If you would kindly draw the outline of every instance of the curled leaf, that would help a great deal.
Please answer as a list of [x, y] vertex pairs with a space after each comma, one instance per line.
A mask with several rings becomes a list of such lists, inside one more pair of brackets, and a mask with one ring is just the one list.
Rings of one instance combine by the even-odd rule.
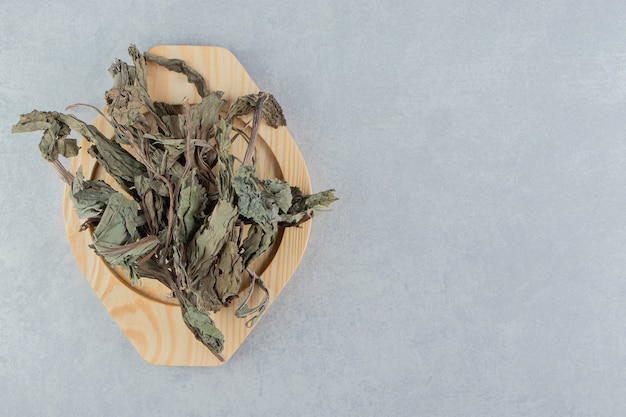
[[109, 185], [101, 180], [85, 180], [81, 167], [76, 173], [71, 186], [70, 198], [79, 218], [99, 218], [105, 209], [111, 196], [117, 192]]
[[104, 258], [110, 266], [122, 266], [127, 272], [131, 279], [131, 283], [135, 285], [139, 282], [140, 276], [138, 271], [139, 265], [143, 260], [151, 254], [156, 251], [160, 244], [159, 238], [153, 235], [149, 235], [134, 242], [121, 245], [117, 245], [109, 243], [97, 241], [92, 246], [96, 253]]
[[115, 245], [124, 245], [139, 239], [139, 233], [137, 229], [139, 224], [138, 213], [138, 207], [136, 202], [125, 197], [120, 192], [115, 192], [110, 197], [106, 208], [98, 225], [93, 233], [94, 243], [105, 243]]
[[237, 98], [231, 107], [227, 116], [228, 120], [232, 121], [236, 117], [244, 116], [254, 112], [257, 105], [258, 99], [261, 94], [266, 96], [266, 97], [262, 105], [262, 114], [265, 121], [270, 127], [275, 128], [282, 126], [286, 126], [286, 121], [281, 107], [273, 95], [262, 92], [255, 94], [249, 94]]
[[255, 165], [242, 165], [236, 172], [232, 182], [232, 185], [237, 197], [237, 204], [239, 212], [241, 215], [261, 225], [268, 225], [277, 222], [280, 218], [280, 211], [286, 212], [290, 207], [292, 199], [290, 186], [286, 182], [276, 179], [261, 181], [257, 177]]
[[194, 84], [200, 96], [205, 97], [209, 94], [209, 90], [205, 80], [199, 72], [192, 68], [180, 59], [171, 59], [163, 57], [150, 53], [144, 53], [145, 59], [154, 62], [159, 65], [164, 67], [171, 71], [177, 72], [185, 75], [188, 82]]
[[192, 305], [183, 305], [183, 318], [188, 328], [192, 331], [196, 338], [200, 341], [212, 351], [217, 354], [222, 353], [224, 346], [224, 336], [220, 330], [216, 327], [212, 318], [205, 312]]
[[43, 130], [44, 133], [40, 142], [39, 147], [43, 158], [50, 162], [56, 161], [60, 155], [69, 158], [77, 155], [79, 148], [76, 140], [67, 138], [71, 130], [67, 124], [60, 120], [57, 112], [41, 112], [36, 110], [27, 114], [21, 115], [19, 123], [12, 127], [12, 133], [19, 133]]
[[258, 224], [253, 224], [248, 231], [247, 236], [242, 243], [242, 256], [243, 264], [246, 268], [253, 261], [269, 249], [274, 242], [276, 231], [277, 233], [277, 227], [273, 225], [267, 225], [263, 226]]
[[328, 211], [331, 203], [339, 199], [334, 194], [335, 190], [332, 189], [309, 195], [304, 195], [298, 187], [292, 187], [292, 204], [287, 213], [281, 215], [280, 226], [294, 226], [302, 223], [325, 211]]
[[[254, 326], [267, 307], [267, 304], [269, 300], [269, 291], [259, 276], [248, 268], [247, 270], [251, 277], [251, 282], [248, 291], [244, 297], [240, 302], [239, 306], [235, 312], [235, 316], [239, 318], [245, 318], [252, 314], [257, 313], [256, 315], [246, 322], [246, 326], [250, 327]], [[251, 297], [255, 287], [257, 284], [265, 293], [264, 297], [256, 307], [249, 307], [248, 302]]]

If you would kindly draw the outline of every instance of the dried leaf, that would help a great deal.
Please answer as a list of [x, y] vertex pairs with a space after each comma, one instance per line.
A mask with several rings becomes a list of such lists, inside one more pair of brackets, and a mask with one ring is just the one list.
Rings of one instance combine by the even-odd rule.
[[196, 105], [191, 109], [191, 113], [193, 126], [192, 129], [194, 133], [192, 136], [197, 139], [207, 139], [214, 135], [215, 125], [219, 121], [220, 112], [226, 104], [226, 100], [222, 99], [223, 92], [218, 91], [210, 94], [205, 97]]
[[217, 162], [218, 170], [215, 182], [220, 199], [231, 202], [233, 201], [234, 196], [232, 192], [232, 184], [234, 159], [231, 153], [231, 144], [230, 135], [232, 131], [232, 125], [228, 124], [222, 119], [215, 136], [218, 160]]
[[143, 136], [150, 140], [155, 144], [160, 144], [167, 152], [169, 158], [176, 159], [185, 152], [186, 148], [186, 141], [183, 139], [175, 138], [171, 138], [167, 136], [160, 134], [147, 134]]
[[158, 237], [153, 235], [149, 235], [135, 242], [119, 245], [112, 244], [100, 241], [94, 242], [92, 246], [98, 255], [102, 256], [110, 266], [121, 266], [127, 271], [133, 285], [137, 284], [140, 278], [138, 271], [138, 267], [137, 263], [141, 261], [157, 249], [161, 243]]
[[186, 324], [194, 334], [196, 338], [206, 346], [213, 352], [218, 354], [222, 352], [224, 347], [224, 336], [220, 330], [216, 327], [214, 322], [210, 316], [193, 305], [183, 305], [183, 318]]
[[154, 102], [155, 112], [157, 117], [164, 123], [167, 128], [167, 132], [170, 138], [181, 138], [185, 136], [183, 133], [181, 120], [179, 112], [177, 111], [175, 107], [169, 104], [161, 102]]
[[184, 166], [173, 156], [171, 156], [167, 150], [163, 151], [153, 146], [150, 149], [150, 153], [151, 165], [161, 174], [166, 174], [172, 183], [178, 183], [184, 172]]
[[154, 234], [158, 234], [163, 228], [165, 220], [164, 217], [165, 197], [169, 196], [167, 188], [159, 179], [150, 179], [144, 176], [137, 176], [134, 181], [135, 187], [140, 200], [149, 233]]
[[242, 257], [244, 266], [247, 267], [251, 262], [262, 254], [273, 244], [278, 227], [278, 222], [283, 218], [284, 212], [289, 209], [292, 199], [290, 186], [285, 182], [277, 179], [260, 181], [257, 177], [255, 165], [243, 165], [237, 171], [233, 180], [233, 188], [237, 197], [238, 210], [240, 215], [253, 222], [242, 244]]
[[114, 81], [114, 85], [105, 95], [108, 111], [120, 142], [126, 144], [132, 139], [134, 130], [145, 133], [149, 131], [150, 125], [148, 121], [144, 116], [144, 110], [151, 115], [158, 126], [162, 129], [164, 133], [169, 134], [167, 126], [158, 116], [148, 92], [145, 56], [141, 54], [135, 46], [131, 45], [128, 50], [135, 66], [133, 67], [120, 60], [116, 60], [109, 69]]
[[216, 277], [212, 272], [214, 271], [209, 271], [206, 275], [200, 277], [196, 288], [192, 289], [190, 293], [194, 294], [197, 306], [202, 309], [207, 311], [216, 312], [220, 310], [222, 306], [222, 302], [218, 296], [215, 289]]
[[78, 150], [67, 140], [61, 145], [56, 145], [53, 138], [65, 139], [70, 129], [82, 135], [92, 144], [88, 151], [122, 187], [126, 192], [132, 188], [132, 182], [135, 176], [147, 174], [144, 166], [118, 144], [105, 137], [98, 129], [79, 120], [72, 115], [68, 115], [56, 112], [46, 112], [34, 111], [20, 117], [20, 122], [13, 127], [13, 132], [20, 133], [44, 129], [41, 147], [44, 158], [49, 161], [54, 161], [61, 150], [70, 156]]
[[57, 160], [59, 155], [69, 158], [77, 155], [79, 148], [75, 139], [68, 139], [67, 137], [71, 130], [69, 126], [58, 119], [58, 113], [52, 112], [47, 112], [33, 111], [30, 113], [21, 115], [19, 123], [12, 127], [12, 133], [16, 133], [31, 132], [40, 130], [44, 131], [39, 147], [43, 158], [48, 161], [53, 162]]
[[116, 191], [108, 184], [101, 180], [84, 180], [84, 176], [81, 168], [79, 166], [71, 186], [70, 198], [79, 218], [100, 218], [108, 203], [110, 198]]
[[[267, 307], [267, 304], [269, 300], [269, 291], [259, 276], [249, 269], [248, 270], [251, 277], [251, 282], [247, 293], [240, 303], [235, 312], [235, 316], [239, 318], [244, 318], [257, 312], [258, 314], [246, 322], [246, 326], [250, 327], [254, 326]], [[257, 306], [253, 307], [248, 306], [248, 302], [254, 290], [256, 284], [265, 292], [264, 297]]]
[[170, 59], [149, 53], [144, 54], [145, 59], [153, 62], [168, 69], [168, 70], [184, 74], [187, 78], [187, 82], [194, 84], [200, 96], [205, 97], [209, 95], [209, 89], [202, 75], [188, 65], [183, 60], [177, 59]]
[[143, 176], [147, 175], [145, 166], [140, 163], [129, 153], [116, 143], [108, 140], [98, 142], [98, 144], [94, 144], [88, 149], [88, 153], [98, 161], [105, 169], [110, 176], [113, 177], [123, 190], [130, 192], [134, 186], [134, 179], [139, 176]]
[[99, 243], [105, 243], [115, 245], [124, 245], [139, 239], [139, 234], [137, 228], [139, 224], [138, 215], [138, 207], [136, 202], [125, 197], [120, 192], [115, 192], [110, 197], [106, 208], [98, 225], [93, 233], [94, 242]]
[[241, 283], [241, 274], [244, 269], [242, 260], [239, 254], [239, 248], [236, 243], [232, 241], [228, 241], [224, 246], [213, 268], [212, 272], [215, 277], [215, 291], [218, 298], [222, 303], [226, 303], [231, 298], [237, 295], [239, 291]]
[[334, 194], [335, 190], [332, 189], [310, 195], [304, 195], [298, 187], [291, 187], [293, 199], [292, 205], [286, 214], [281, 215], [280, 226], [294, 226], [312, 218], [321, 213], [328, 210], [331, 203], [339, 199]]
[[270, 193], [264, 193], [259, 186], [255, 165], [242, 165], [237, 171], [232, 181], [232, 185], [237, 197], [237, 206], [240, 214], [245, 217], [261, 225], [268, 225], [277, 222], [279, 218], [279, 207], [274, 196]]
[[183, 238], [183, 242], [188, 242], [192, 235], [196, 232], [201, 215], [208, 201], [207, 193], [205, 189], [198, 180], [196, 170], [192, 168], [182, 180], [182, 186], [179, 195], [179, 200], [177, 214], [180, 230], [180, 234]]
[[219, 200], [211, 214], [195, 234], [189, 245], [187, 253], [187, 257], [189, 264], [188, 270], [191, 276], [204, 276], [208, 274], [216, 257], [232, 232], [238, 214], [236, 208], [231, 204], [224, 200]]
[[[131, 85], [127, 85], [120, 88], [113, 88], [106, 92], [105, 96], [108, 114], [110, 115], [111, 119], [118, 129], [121, 127], [138, 129], [138, 131], [147, 132], [149, 128], [149, 124], [142, 111], [145, 105], [144, 94], [139, 87]], [[123, 143], [129, 143], [125, 134], [117, 135]]]
[[70, 158], [78, 155], [79, 149], [76, 139], [66, 138], [56, 140], [56, 146], [58, 154], [59, 154], [66, 158]]
[[277, 230], [277, 226], [273, 225], [268, 225], [262, 226], [258, 224], [253, 224], [248, 231], [247, 236], [242, 243], [242, 253], [241, 255], [244, 267], [248, 267], [251, 263], [253, 261], [270, 248], [274, 241]]
[[135, 187], [137, 191], [140, 195], [151, 190], [161, 197], [169, 197], [167, 186], [159, 179], [150, 179], [145, 176], [137, 176], [134, 181]]
[[273, 95], [268, 94], [266, 99], [263, 105], [262, 113], [264, 118], [266, 122], [270, 127], [277, 128], [281, 126], [286, 126], [286, 121], [281, 107]]
[[60, 122], [53, 116], [55, 112], [44, 112], [33, 110], [31, 113], [20, 115], [20, 119], [18, 123], [12, 127], [12, 133], [22, 133], [31, 132], [50, 129], [53, 124], [57, 124]]
[[238, 97], [233, 103], [230, 108], [227, 116], [227, 120], [231, 123], [235, 117], [243, 116], [254, 112], [256, 107], [256, 103], [258, 96], [257, 94], [250, 94]]
[[62, 122], [68, 125], [71, 129], [85, 137], [92, 145], [88, 150], [90, 155], [94, 156], [110, 175], [126, 190], [132, 188], [134, 178], [139, 175], [146, 175], [146, 167], [138, 161], [127, 151], [117, 143], [109, 139], [100, 132], [95, 126], [84, 123], [72, 115], [68, 115], [52, 112], [52, 114]]
[[286, 121], [281, 107], [273, 95], [262, 92], [257, 93], [259, 94], [250, 94], [237, 98], [231, 107], [227, 116], [227, 119], [232, 122], [235, 117], [239, 117], [247, 115], [255, 111], [257, 105], [258, 99], [260, 95], [265, 95], [266, 97], [263, 103], [262, 114], [264, 119], [269, 126], [273, 128], [277, 128], [281, 126], [286, 126]]
[[290, 185], [286, 181], [274, 178], [272, 179], [258, 181], [262, 186], [262, 195], [264, 199], [270, 201], [278, 207], [281, 212], [286, 212], [290, 209], [292, 202], [292, 194]]
[[146, 60], [143, 54], [141, 54], [135, 45], [130, 45], [128, 49], [129, 56], [131, 57], [135, 66], [135, 71], [136, 83], [139, 88], [144, 91], [146, 95], [145, 99], [151, 102], [151, 101], [148, 95], [147, 74], [146, 71]]

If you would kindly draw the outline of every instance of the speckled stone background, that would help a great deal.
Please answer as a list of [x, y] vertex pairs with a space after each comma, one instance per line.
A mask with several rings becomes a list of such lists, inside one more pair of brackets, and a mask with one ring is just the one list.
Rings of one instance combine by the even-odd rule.
[[[626, 407], [626, 3], [622, 1], [295, 1], [34, 1], [0, 3], [0, 210], [0, 414], [11, 416], [472, 416], [622, 416]], [[260, 87], [275, 94], [284, 108], [290, 130], [305, 156], [315, 190], [335, 187], [341, 199], [331, 213], [316, 219], [305, 258], [287, 287], [235, 356], [220, 368], [151, 367], [139, 357], [99, 301], [77, 267], [65, 236], [62, 214], [62, 184], [39, 156], [37, 135], [10, 135], [10, 126], [31, 109], [58, 110], [78, 101], [100, 106], [111, 79], [106, 71], [114, 57], [124, 58], [130, 42], [145, 50], [156, 44], [220, 45], [233, 51]], [[79, 110], [79, 117], [93, 118], [89, 111]]]

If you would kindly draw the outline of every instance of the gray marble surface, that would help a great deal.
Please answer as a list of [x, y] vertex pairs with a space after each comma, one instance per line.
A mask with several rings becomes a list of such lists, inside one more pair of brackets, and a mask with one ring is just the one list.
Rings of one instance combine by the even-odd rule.
[[[163, 1], [26, 1], [0, 3], [0, 278], [3, 300], [0, 304], [0, 408], [6, 416], [352, 416], [620, 416], [626, 407], [626, 3], [619, 1], [307, 1], [181, 2]], [[142, 361], [103, 307], [77, 267], [65, 235], [62, 214], [62, 184], [39, 156], [36, 135], [10, 135], [10, 126], [31, 109], [60, 110], [76, 101], [100, 105], [111, 80], [106, 70], [115, 57], [125, 58], [130, 42], [145, 50], [156, 44], [220, 45], [233, 51], [262, 89], [273, 92], [285, 110], [290, 130], [305, 157], [315, 189], [336, 188], [341, 199], [330, 214], [316, 218], [306, 256], [287, 287], [235, 356], [220, 368], [153, 367]]]

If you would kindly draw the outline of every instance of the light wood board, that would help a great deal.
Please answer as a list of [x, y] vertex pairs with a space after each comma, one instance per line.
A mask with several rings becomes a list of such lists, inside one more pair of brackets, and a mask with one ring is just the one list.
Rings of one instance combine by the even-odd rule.
[[[132, 287], [122, 270], [113, 270], [87, 246], [93, 241], [89, 231], [79, 232], [81, 221], [75, 213], [66, 187], [64, 202], [65, 225], [70, 244], [80, 267], [99, 298], [142, 358], [151, 364], [185, 366], [216, 366], [222, 363], [203, 345], [195, 339], [182, 320], [180, 309], [176, 301], [168, 297], [170, 291], [156, 280], [142, 279], [139, 287]], [[260, 91], [257, 86], [233, 54], [224, 48], [200, 46], [156, 46], [149, 51], [165, 57], [183, 59], [204, 76], [211, 91], [224, 91], [224, 98], [230, 102], [239, 96]], [[279, 177], [302, 188], [305, 193], [311, 193], [310, 179], [300, 151], [286, 128], [273, 129], [262, 123], [259, 129], [257, 169], [261, 178]], [[304, 253], [310, 232], [310, 221], [297, 228], [287, 228], [281, 231], [274, 246], [265, 257], [257, 262], [254, 267], [261, 274], [270, 294], [269, 307], [283, 289], [297, 267]], [[149, 90], [152, 100], [180, 104], [186, 96], [192, 104], [201, 100], [193, 85], [188, 84], [184, 76], [149, 63], [147, 71]], [[224, 360], [229, 360], [253, 329], [245, 326], [246, 319], [237, 319], [234, 315], [236, 303], [212, 315], [225, 337]], [[86, 178], [107, 178], [103, 171], [87, 153], [88, 143], [83, 139], [80, 155], [71, 161], [70, 172], [75, 172], [81, 165]], [[101, 116], [93, 124], [110, 138], [113, 134], [113, 130]], [[261, 291], [256, 291], [250, 303], [261, 300]], [[242, 154], [246, 144], [240, 144], [233, 152]]]

